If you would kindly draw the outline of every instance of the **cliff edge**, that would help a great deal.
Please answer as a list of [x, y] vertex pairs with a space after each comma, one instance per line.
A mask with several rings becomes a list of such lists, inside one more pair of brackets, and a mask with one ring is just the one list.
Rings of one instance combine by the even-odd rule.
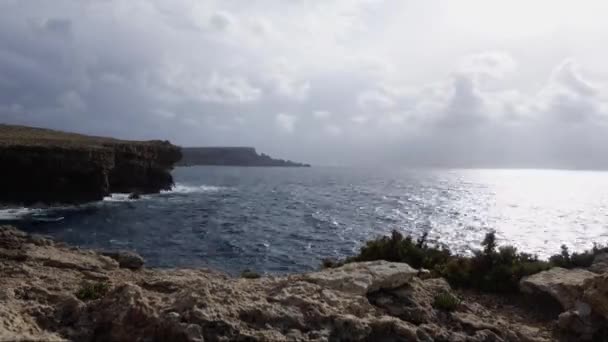
[[153, 193], [172, 187], [173, 181], [170, 171], [175, 163], [181, 158], [180, 149], [166, 141], [128, 141], [102, 137], [89, 136], [46, 129], [9, 125], [0, 125], [0, 190], [0, 202], [26, 204], [39, 203], [78, 203], [99, 200], [113, 192], [128, 192]]

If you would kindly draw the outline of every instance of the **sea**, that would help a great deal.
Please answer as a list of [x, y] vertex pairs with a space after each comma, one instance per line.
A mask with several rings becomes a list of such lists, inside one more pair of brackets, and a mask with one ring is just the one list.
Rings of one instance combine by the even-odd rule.
[[447, 245], [454, 253], [472, 254], [488, 231], [495, 231], [500, 245], [510, 245], [543, 258], [558, 252], [563, 243], [573, 252], [608, 242], [608, 172], [516, 169], [461, 169], [355, 168], [330, 167], [291, 168], [226, 167], [198, 166], [176, 168], [173, 172], [176, 183], [172, 190], [130, 201], [127, 194], [113, 194], [102, 201], [78, 206], [39, 208], [5, 208], [0, 211], [0, 224], [13, 224], [26, 231], [46, 235], [77, 246], [102, 250], [134, 250], [145, 258], [147, 267], [208, 267], [235, 275], [246, 269], [265, 274], [279, 274], [317, 270], [324, 258], [338, 259], [354, 255], [367, 240], [387, 234], [394, 230], [417, 237], [427, 232], [430, 243]]

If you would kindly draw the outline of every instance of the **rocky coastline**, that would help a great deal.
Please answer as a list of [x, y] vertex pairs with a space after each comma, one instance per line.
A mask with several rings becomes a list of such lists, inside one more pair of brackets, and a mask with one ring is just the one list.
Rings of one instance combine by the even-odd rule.
[[452, 289], [444, 279], [433, 277], [428, 271], [415, 269], [404, 263], [381, 261], [355, 262], [310, 273], [279, 276], [236, 278], [208, 269], [146, 269], [142, 258], [131, 252], [106, 253], [72, 247], [41, 236], [27, 234], [12, 227], [0, 227], [0, 341], [356, 341], [606, 341], [598, 331], [605, 328], [608, 317], [608, 272], [606, 255], [597, 256], [592, 268], [571, 270], [555, 268], [522, 279], [520, 294], [507, 296]]
[[8, 125], [0, 125], [0, 190], [0, 203], [22, 204], [27, 205], [42, 203], [46, 204], [63, 203], [73, 204], [100, 200], [112, 192], [133, 193], [154, 193], [171, 188], [173, 181], [170, 171], [175, 163], [181, 159], [180, 149], [167, 141], [128, 141], [109, 138], [89, 136], [31, 127]]

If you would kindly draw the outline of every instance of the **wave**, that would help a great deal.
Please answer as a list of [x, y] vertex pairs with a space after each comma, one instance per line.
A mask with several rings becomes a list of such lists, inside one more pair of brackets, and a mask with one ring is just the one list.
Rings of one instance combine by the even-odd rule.
[[[129, 198], [131, 194], [127, 193], [113, 193], [109, 195], [111, 196], [107, 196], [103, 198], [103, 202], [128, 202], [137, 201], [137, 199], [135, 199]], [[141, 196], [140, 198], [145, 198], [145, 196]]]
[[212, 193], [228, 190], [231, 188], [226, 187], [206, 185], [195, 186], [182, 184], [176, 184], [171, 190], [161, 191], [161, 193], [166, 194], [179, 194], [202, 193]]
[[30, 217], [35, 214], [40, 214], [44, 209], [28, 208], [11, 208], [9, 209], [0, 209], [0, 221], [11, 221], [22, 220], [23, 218]]

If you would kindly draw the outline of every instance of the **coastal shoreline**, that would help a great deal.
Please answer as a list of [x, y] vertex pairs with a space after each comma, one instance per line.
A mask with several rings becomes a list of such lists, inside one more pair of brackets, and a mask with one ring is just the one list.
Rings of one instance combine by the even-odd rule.
[[[0, 311], [0, 340], [17, 340], [140, 341], [154, 339], [181, 341], [448, 341], [577, 341], [581, 336], [556, 327], [556, 317], [547, 314], [546, 308], [525, 306], [530, 300], [522, 295], [500, 295], [453, 289], [444, 279], [432, 277], [427, 271], [414, 269], [406, 264], [382, 261], [356, 262], [311, 273], [263, 277], [244, 273], [245, 278], [234, 278], [209, 269], [146, 269], [142, 258], [131, 252], [106, 253], [82, 249], [5, 226], [0, 228]], [[564, 288], [574, 299], [571, 285], [566, 278], [552, 288]], [[605, 284], [608, 274], [594, 274], [593, 281]], [[602, 306], [595, 301], [603, 296], [589, 297], [593, 310]], [[587, 288], [579, 284], [582, 298], [590, 293]], [[570, 318], [580, 312], [566, 310]], [[594, 311], [594, 319], [602, 318]]]

